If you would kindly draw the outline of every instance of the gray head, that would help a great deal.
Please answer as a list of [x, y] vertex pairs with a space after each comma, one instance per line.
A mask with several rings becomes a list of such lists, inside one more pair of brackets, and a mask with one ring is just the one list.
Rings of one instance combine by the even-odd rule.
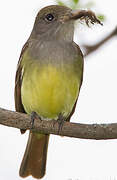
[[70, 16], [71, 16], [72, 9], [71, 9], [67, 7], [55, 5], [51, 5], [53, 6], [48, 6], [40, 10], [40, 11], [37, 15], [33, 29], [31, 37], [36, 38], [36, 39], [39, 38], [43, 37], [49, 39], [68, 39], [68, 40], [72, 39], [74, 30], [74, 25], [73, 20], [70, 20]]
[[63, 6], [55, 5], [50, 5], [52, 6], [48, 6], [40, 10], [40, 11], [37, 15], [33, 29], [31, 36], [31, 38], [38, 39], [38, 38], [53, 39], [59, 39], [71, 41], [73, 39], [74, 29], [74, 21], [81, 18], [82, 19], [84, 18], [87, 24], [88, 19], [89, 20], [90, 20], [92, 24], [96, 22], [99, 23], [99, 21], [96, 17], [94, 13], [90, 11], [79, 10], [75, 10], [75, 11], [67, 7]]

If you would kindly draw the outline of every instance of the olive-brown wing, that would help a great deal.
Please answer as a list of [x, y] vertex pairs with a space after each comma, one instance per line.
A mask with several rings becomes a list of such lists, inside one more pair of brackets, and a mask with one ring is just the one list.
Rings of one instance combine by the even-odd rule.
[[[26, 113], [23, 106], [21, 98], [21, 88], [23, 75], [22, 72], [21, 61], [24, 53], [28, 47], [28, 42], [26, 42], [22, 49], [18, 64], [15, 78], [15, 108], [17, 112], [19, 112]], [[25, 133], [25, 130], [21, 129], [21, 133]]]
[[[78, 55], [82, 57], [82, 73], [80, 82], [79, 91], [80, 93], [81, 84], [82, 86], [83, 77], [84, 63], [83, 55], [82, 52], [79, 47], [74, 41], [73, 44], [77, 49], [78, 53]], [[74, 114], [77, 102], [78, 98], [78, 96], [76, 100], [76, 101], [70, 114], [68, 118], [67, 117], [67, 121], [70, 121], [72, 115]]]

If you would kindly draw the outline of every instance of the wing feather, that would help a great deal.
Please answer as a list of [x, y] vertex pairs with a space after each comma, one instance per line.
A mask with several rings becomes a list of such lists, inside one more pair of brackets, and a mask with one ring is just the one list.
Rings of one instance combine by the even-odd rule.
[[[28, 47], [28, 40], [23, 47], [21, 53], [18, 63], [17, 68], [15, 79], [15, 96], [14, 94], [15, 98], [15, 108], [17, 112], [19, 112], [26, 113], [24, 109], [24, 107], [22, 103], [21, 96], [21, 89], [23, 74], [23, 70], [21, 65], [21, 61], [24, 53]], [[21, 130], [21, 133], [24, 133], [25, 131], [26, 130]]]
[[[82, 57], [82, 73], [80, 82], [79, 91], [80, 93], [81, 84], [82, 86], [83, 77], [84, 63], [84, 61], [82, 51], [81, 51], [79, 46], [74, 42], [73, 41], [73, 45], [77, 48], [78, 54], [78, 55]], [[70, 114], [68, 118], [67, 117], [67, 121], [70, 121], [72, 115], [74, 114], [77, 102], [78, 98], [78, 96], [76, 100], [76, 101]]]

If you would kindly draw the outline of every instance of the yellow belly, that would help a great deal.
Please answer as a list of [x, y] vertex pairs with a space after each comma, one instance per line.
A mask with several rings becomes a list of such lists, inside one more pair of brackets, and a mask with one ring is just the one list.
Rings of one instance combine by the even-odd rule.
[[29, 114], [33, 111], [39, 114], [41, 116], [42, 120], [43, 118], [52, 119], [52, 118], [57, 119], [58, 115], [61, 113], [66, 117], [69, 115], [77, 98], [79, 89], [80, 81], [78, 77], [70, 68], [71, 67], [67, 67], [64, 69], [60, 68], [50, 65], [44, 66], [40, 68], [38, 68], [36, 64], [31, 67], [29, 67], [27, 71], [25, 71], [22, 84], [21, 92], [22, 98], [22, 102], [27, 113], [29, 113]]

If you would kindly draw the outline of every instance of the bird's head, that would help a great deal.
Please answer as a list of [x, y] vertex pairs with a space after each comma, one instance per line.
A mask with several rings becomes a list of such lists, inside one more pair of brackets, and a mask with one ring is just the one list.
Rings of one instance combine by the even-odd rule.
[[67, 7], [63, 6], [55, 5], [50, 5], [52, 6], [48, 6], [40, 10], [38, 14], [37, 15], [33, 29], [32, 34], [33, 38], [39, 38], [43, 37], [49, 39], [53, 39], [53, 38], [57, 40], [57, 39], [61, 40], [59, 39], [65, 40], [63, 39], [70, 41], [73, 39], [74, 29], [74, 24], [75, 20], [84, 18], [88, 25], [89, 19], [91, 23], [94, 24], [95, 22], [101, 24], [99, 20], [96, 18], [95, 14], [90, 11], [80, 10], [73, 10]]

